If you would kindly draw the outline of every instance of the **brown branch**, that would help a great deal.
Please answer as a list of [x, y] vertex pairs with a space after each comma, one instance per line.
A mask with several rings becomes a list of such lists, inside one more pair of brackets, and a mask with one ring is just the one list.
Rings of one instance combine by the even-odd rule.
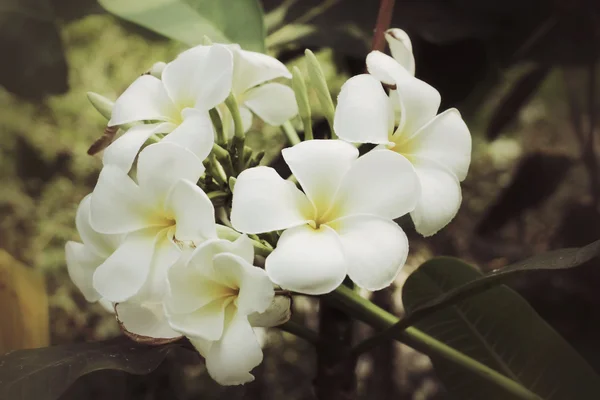
[[372, 50], [384, 51], [386, 42], [384, 36], [386, 31], [389, 29], [391, 22], [395, 0], [381, 0], [376, 25], [374, 30], [374, 34], [371, 49]]

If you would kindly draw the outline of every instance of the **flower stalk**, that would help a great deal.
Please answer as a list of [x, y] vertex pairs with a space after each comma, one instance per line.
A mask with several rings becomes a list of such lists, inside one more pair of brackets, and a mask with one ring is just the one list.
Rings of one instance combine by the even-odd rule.
[[234, 124], [234, 137], [232, 141], [233, 148], [235, 152], [237, 164], [238, 172], [242, 172], [244, 165], [244, 154], [245, 134], [243, 124], [240, 113], [238, 104], [236, 99], [234, 95], [230, 94], [225, 101], [227, 107], [232, 116]]

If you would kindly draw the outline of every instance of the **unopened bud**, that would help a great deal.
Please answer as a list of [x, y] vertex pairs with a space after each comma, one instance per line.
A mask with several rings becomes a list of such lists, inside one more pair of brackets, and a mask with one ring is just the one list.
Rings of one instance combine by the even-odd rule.
[[161, 79], [162, 73], [166, 65], [166, 63], [161, 61], [162, 62], [157, 62], [152, 66], [148, 72], [151, 75], [159, 79]]
[[333, 122], [335, 109], [333, 103], [323, 71], [316, 57], [313, 52], [307, 49], [305, 52], [307, 63], [307, 67], [311, 85], [315, 90], [322, 108], [323, 113], [329, 124], [333, 135]]
[[110, 120], [113, 106], [114, 106], [114, 102], [103, 96], [93, 92], [87, 92], [87, 96], [90, 102], [99, 113], [108, 120]]

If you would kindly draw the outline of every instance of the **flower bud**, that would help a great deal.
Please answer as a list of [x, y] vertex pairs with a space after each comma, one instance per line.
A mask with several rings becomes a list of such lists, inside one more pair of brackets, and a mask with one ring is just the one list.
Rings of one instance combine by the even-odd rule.
[[103, 96], [93, 92], [87, 92], [87, 96], [89, 100], [96, 110], [104, 117], [108, 120], [111, 118], [112, 111], [113, 105], [114, 107], [114, 102]]
[[162, 62], [157, 62], [152, 66], [148, 72], [151, 75], [159, 79], [161, 79], [162, 73], [166, 65], [166, 63], [161, 61]]
[[307, 67], [310, 80], [312, 86], [316, 92], [324, 115], [328, 122], [333, 132], [334, 106], [323, 71], [316, 57], [313, 52], [307, 49], [305, 52], [307, 63]]
[[311, 111], [308, 96], [306, 85], [303, 77], [298, 67], [293, 67], [292, 72], [292, 86], [298, 106], [299, 114], [302, 120], [306, 119], [311, 120]]

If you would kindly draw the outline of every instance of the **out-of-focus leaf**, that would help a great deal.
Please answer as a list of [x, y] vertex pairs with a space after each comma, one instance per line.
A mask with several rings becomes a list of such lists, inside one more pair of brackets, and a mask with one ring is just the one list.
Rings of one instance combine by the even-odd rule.
[[[540, 318], [530, 305], [513, 291], [503, 285], [457, 302], [419, 321], [415, 326], [424, 332], [518, 382], [545, 400], [561, 400], [566, 399], [591, 400], [600, 398], [600, 378], [578, 353], [545, 322]], [[426, 262], [408, 278], [403, 289], [403, 302], [409, 313], [417, 306], [481, 279], [481, 274], [472, 267], [457, 259], [441, 257]], [[437, 374], [453, 398], [464, 399], [508, 400], [513, 398], [481, 378], [464, 372], [443, 359], [433, 357], [432, 361]], [[570, 266], [598, 253], [600, 242], [581, 249], [572, 249], [534, 260], [530, 260], [511, 267], [509, 271], [545, 268], [558, 268]]]
[[48, 0], [3, 0], [0, 6], [0, 52], [2, 59], [0, 66], [0, 84], [12, 93], [29, 98], [37, 99], [49, 94], [65, 93], [68, 89], [67, 74], [67, 66], [58, 29], [55, 22], [52, 8]]
[[80, 377], [95, 371], [104, 370], [119, 370], [132, 374], [141, 375], [148, 374], [158, 367], [169, 352], [180, 345], [172, 344], [161, 346], [148, 346], [139, 344], [126, 337], [121, 337], [101, 342], [73, 344], [28, 350], [20, 350], [12, 352], [0, 357], [0, 400], [55, 400], [72, 384]]
[[504, 98], [501, 101], [499, 105], [494, 111], [486, 132], [488, 139], [493, 140], [518, 116], [519, 112], [529, 101], [531, 97], [535, 93], [547, 76], [550, 69], [543, 66], [539, 66], [524, 74], [514, 85]]
[[[516, 276], [534, 271], [545, 270], [556, 270], [573, 268], [583, 264], [600, 255], [600, 240], [580, 248], [568, 248], [557, 250], [534, 256], [484, 275], [474, 273], [472, 280], [466, 281], [459, 285], [450, 287], [434, 296], [423, 298], [418, 301], [412, 301], [410, 305], [405, 305], [406, 311], [405, 317], [394, 325], [377, 335], [378, 339], [391, 338], [397, 333], [434, 313], [476, 296], [497, 286]], [[447, 261], [451, 270], [455, 264], [460, 264], [455, 259], [441, 257], [430, 261], [437, 266]], [[375, 342], [373, 337], [370, 341]]]
[[265, 52], [265, 33], [262, 8], [258, 0], [126, 0], [99, 0], [100, 4], [108, 11], [124, 19], [135, 23], [165, 36], [182, 42], [191, 46], [201, 44], [205, 36], [218, 43], [239, 43], [244, 49], [261, 52]]
[[0, 353], [5, 353], [14, 350], [47, 346], [49, 342], [48, 300], [43, 277], [40, 273], [22, 264], [5, 251], [0, 249]]

